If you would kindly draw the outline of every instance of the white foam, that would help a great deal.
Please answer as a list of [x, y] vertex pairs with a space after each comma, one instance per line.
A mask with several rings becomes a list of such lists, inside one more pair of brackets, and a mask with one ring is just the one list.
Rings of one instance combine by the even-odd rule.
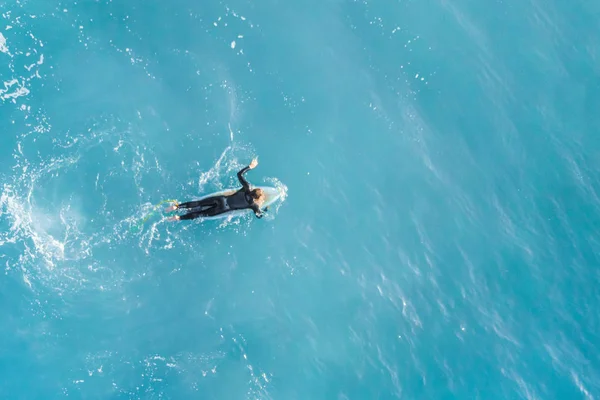
[[[13, 79], [10, 81], [4, 82], [4, 89], [0, 89], [0, 99], [5, 100], [12, 98], [14, 100], [19, 97], [25, 96], [31, 92], [26, 88], [24, 82], [19, 83], [19, 80]], [[11, 89], [13, 85], [17, 85], [17, 88], [13, 92], [9, 93], [9, 89]]]
[[0, 32], [0, 52], [4, 53], [9, 54], [9, 51], [7, 46], [6, 45], [6, 38]]
[[231, 47], [233, 50], [236, 46], [236, 42], [235, 40], [231, 42]]
[[210, 181], [215, 180], [219, 175], [221, 165], [225, 159], [228, 153], [231, 149], [231, 146], [227, 146], [218, 159], [214, 166], [207, 171], [200, 174], [198, 185], [201, 192], [203, 191], [205, 185]]

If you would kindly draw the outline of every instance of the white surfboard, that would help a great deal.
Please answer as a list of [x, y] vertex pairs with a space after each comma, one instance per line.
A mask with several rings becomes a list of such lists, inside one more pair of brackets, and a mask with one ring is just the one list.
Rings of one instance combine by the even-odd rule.
[[[283, 194], [283, 191], [277, 188], [268, 186], [251, 186], [252, 189], [258, 188], [263, 190], [265, 196], [265, 200], [261, 206], [262, 210], [270, 206], [280, 199]], [[243, 215], [247, 213], [253, 213], [252, 209], [243, 209], [230, 211], [225, 213], [210, 217], [201, 217], [198, 219], [208, 220], [229, 218], [230, 217]], [[194, 200], [201, 200], [209, 197], [221, 195], [229, 195], [234, 193], [240, 189], [227, 189], [209, 194]]]

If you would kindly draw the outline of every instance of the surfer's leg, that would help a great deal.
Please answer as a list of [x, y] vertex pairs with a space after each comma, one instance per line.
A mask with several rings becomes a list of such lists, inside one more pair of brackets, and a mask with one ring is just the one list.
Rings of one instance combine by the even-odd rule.
[[206, 207], [198, 210], [193, 210], [200, 213], [204, 217], [212, 217], [229, 211], [229, 207], [226, 200], [224, 196], [214, 197], [214, 201], [210, 207]]
[[195, 219], [201, 217], [210, 217], [218, 215], [226, 211], [219, 207], [212, 207], [202, 211], [196, 211], [192, 212], [179, 216], [173, 217], [170, 219], [171, 221], [178, 220], [190, 220]]
[[203, 215], [207, 217], [210, 217], [218, 215], [224, 213], [228, 211], [229, 210], [221, 206], [216, 206], [218, 207], [213, 207], [206, 210], [202, 212]]
[[195, 208], [201, 208], [209, 206], [215, 206], [217, 203], [218, 198], [214, 197], [210, 197], [205, 199], [195, 201], [185, 202], [186, 203], [179, 204], [177, 208], [182, 208], [186, 209]]
[[174, 211], [178, 209], [191, 209], [198, 208], [201, 210], [206, 207], [216, 207], [219, 203], [219, 197], [211, 197], [204, 199], [195, 201], [185, 202], [181, 204], [176, 204], [166, 209], [165, 208], [165, 212], [169, 212]]
[[199, 212], [192, 212], [179, 216], [178, 220], [190, 220], [205, 216], [206, 216], [204, 212], [197, 211]]
[[218, 215], [227, 212], [229, 209], [226, 202], [224, 197], [220, 197], [218, 198], [213, 198], [211, 203], [202, 205], [203, 209], [196, 206], [194, 210], [186, 214], [179, 216], [174, 217], [170, 219], [171, 221], [178, 220], [189, 220], [201, 217], [210, 217]]

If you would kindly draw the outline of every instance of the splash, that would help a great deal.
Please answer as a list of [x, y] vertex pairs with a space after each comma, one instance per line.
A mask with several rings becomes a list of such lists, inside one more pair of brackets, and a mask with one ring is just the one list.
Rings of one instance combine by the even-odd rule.
[[[44, 163], [37, 169], [32, 169], [29, 173], [28, 162], [22, 167], [23, 174], [13, 185], [5, 184], [0, 199], [0, 217], [12, 218], [12, 224], [8, 232], [3, 232], [4, 241], [14, 242], [19, 238], [30, 238], [30, 245], [26, 241], [27, 258], [35, 259], [39, 256], [47, 267], [54, 268], [57, 260], [77, 259], [79, 257], [70, 253], [67, 245], [78, 232], [77, 223], [77, 218], [70, 218], [74, 212], [68, 205], [61, 208], [58, 216], [45, 212], [42, 208], [33, 206], [33, 194], [38, 182], [42, 177], [52, 174], [61, 169], [77, 163], [78, 157], [52, 159], [49, 163]], [[61, 233], [63, 238], [58, 238]]]
[[32, 289], [39, 283], [45, 286], [50, 285], [63, 292], [65, 279], [81, 284], [83, 279], [79, 271], [73, 264], [91, 256], [91, 249], [87, 240], [81, 240], [81, 233], [78, 228], [78, 218], [76, 212], [68, 206], [61, 207], [58, 215], [33, 207], [30, 199], [33, 185], [27, 195], [21, 196], [11, 185], [4, 185], [3, 191], [0, 197], [0, 220], [12, 220], [10, 228], [0, 234], [0, 247], [6, 246], [4, 250], [7, 254], [16, 253], [19, 257], [9, 257], [6, 266], [7, 271], [17, 268], [21, 270], [23, 281]]
[[[67, 292], [74, 293], [82, 289], [103, 290], [120, 287], [127, 280], [121, 279], [129, 273], [121, 269], [112, 269], [110, 260], [99, 255], [103, 252], [129, 240], [125, 223], [131, 224], [130, 217], [120, 221], [111, 203], [120, 199], [106, 194], [106, 189], [114, 191], [115, 181], [121, 183], [125, 177], [130, 185], [138, 187], [140, 181], [149, 168], [143, 162], [144, 149], [136, 147], [130, 151], [110, 151], [123, 136], [130, 135], [127, 129], [93, 127], [88, 131], [74, 136], [68, 135], [64, 143], [57, 139], [46, 156], [38, 151], [35, 156], [28, 156], [30, 147], [37, 148], [37, 138], [25, 135], [17, 142], [13, 155], [16, 162], [12, 169], [14, 173], [6, 178], [0, 196], [0, 225], [7, 228], [0, 230], [0, 242], [1, 252], [7, 254], [6, 271], [20, 272], [26, 285], [35, 291], [44, 287], [63, 293]], [[72, 191], [72, 178], [85, 178], [78, 172], [97, 162], [114, 165], [113, 169], [95, 175], [93, 180], [82, 179], [86, 189], [82, 192]], [[88, 211], [90, 206], [96, 208], [91, 215]], [[56, 149], [63, 154], [57, 157]], [[112, 226], [116, 218], [116, 227]]]
[[[177, 201], [174, 199], [168, 199], [160, 202], [155, 205], [150, 207], [149, 211], [141, 218], [136, 221], [130, 228], [132, 232], [136, 232], [140, 231], [143, 227], [144, 223], [148, 221], [151, 217], [157, 214], [162, 206], [168, 203], [174, 203]], [[148, 210], [147, 204], [146, 209]]]
[[11, 54], [9, 52], [9, 50], [6, 44], [6, 38], [0, 32], [0, 52], [7, 54]]
[[[19, 110], [29, 117], [31, 111], [30, 107], [23, 103], [31, 92], [34, 81], [43, 77], [40, 73], [44, 58], [43, 51], [44, 43], [33, 35], [30, 30], [29, 21], [36, 17], [31, 15], [25, 20], [18, 16], [12, 19], [11, 11], [2, 13], [2, 18], [8, 22], [7, 29], [8, 38], [0, 32], [0, 53], [3, 61], [0, 65], [4, 67], [4, 62], [8, 56], [7, 69], [0, 74], [7, 79], [0, 83], [0, 99], [3, 103], [10, 102], [14, 104], [20, 103]], [[44, 130], [43, 121], [36, 119], [38, 123], [38, 130]], [[8, 45], [8, 41], [20, 43], [20, 46], [12, 45], [12, 52]]]
[[[249, 162], [254, 157], [246, 155], [250, 152], [249, 147], [242, 144], [235, 143], [233, 142], [225, 148], [213, 166], [207, 171], [200, 173], [198, 181], [198, 188], [199, 194], [205, 193], [209, 191], [216, 191], [223, 190], [230, 187], [234, 187], [238, 186], [236, 174], [239, 170]], [[224, 177], [228, 178], [227, 182], [223, 182]], [[231, 137], [233, 138], [233, 134], [230, 130]], [[244, 159], [244, 163], [239, 161]]]

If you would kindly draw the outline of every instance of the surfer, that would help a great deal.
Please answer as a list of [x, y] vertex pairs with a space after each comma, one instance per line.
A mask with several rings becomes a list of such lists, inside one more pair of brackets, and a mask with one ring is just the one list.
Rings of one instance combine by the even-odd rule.
[[200, 200], [187, 202], [180, 204], [175, 203], [175, 205], [166, 209], [166, 213], [179, 209], [186, 209], [191, 210], [187, 213], [179, 216], [171, 217], [169, 221], [184, 220], [189, 220], [201, 217], [210, 217], [236, 210], [247, 209], [252, 209], [257, 218], [262, 218], [263, 214], [260, 208], [265, 199], [265, 195], [260, 188], [251, 189], [249, 184], [243, 175], [249, 170], [254, 168], [258, 165], [258, 161], [255, 157], [252, 162], [237, 173], [237, 176], [242, 186], [242, 188], [228, 195], [217, 195], [206, 198]]

